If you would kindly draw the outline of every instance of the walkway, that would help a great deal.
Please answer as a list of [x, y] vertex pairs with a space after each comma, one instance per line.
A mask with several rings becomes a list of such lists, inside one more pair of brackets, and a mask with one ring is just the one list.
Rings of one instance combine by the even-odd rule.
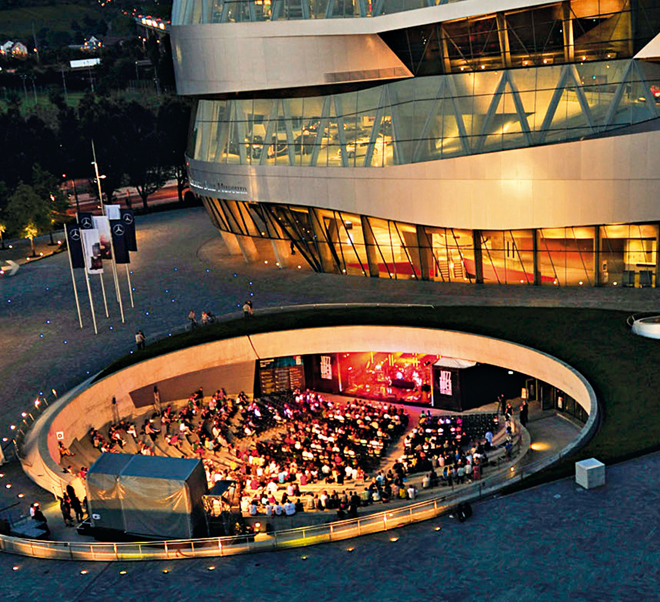
[[[533, 600], [652, 599], [657, 597], [655, 579], [660, 554], [654, 547], [660, 456], [655, 455], [610, 468], [607, 487], [586, 493], [567, 480], [475, 505], [475, 516], [464, 525], [447, 518], [403, 530], [395, 544], [384, 534], [350, 542], [356, 552], [346, 553], [347, 544], [332, 544], [298, 551], [214, 561], [215, 571], [208, 571], [209, 561], [188, 561], [171, 565], [157, 562], [126, 566], [70, 564], [0, 555], [0, 591], [3, 600], [45, 599], [50, 601], [115, 600], [128, 592], [137, 600], [153, 600], [154, 592], [181, 600], [360, 600]], [[94, 337], [87, 307], [83, 306], [84, 331], [78, 328], [66, 255], [58, 255], [21, 268], [15, 277], [0, 280], [0, 367], [3, 385], [0, 389], [0, 439], [11, 435], [10, 428], [39, 392], [64, 391], [132, 348], [135, 329], [142, 328], [148, 336], [182, 325], [189, 310], [211, 309], [217, 315], [236, 310], [250, 294], [257, 308], [317, 302], [395, 302], [452, 305], [572, 306], [648, 311], [658, 307], [658, 293], [652, 289], [567, 289], [402, 282], [309, 273], [304, 270], [275, 270], [265, 265], [246, 265], [241, 258], [221, 256], [223, 244], [202, 209], [155, 214], [138, 219], [138, 253], [133, 264], [136, 308], [126, 310], [126, 324], [121, 325], [115, 303], [110, 303], [111, 319], [100, 318], [100, 334]], [[30, 488], [24, 477], [13, 466], [0, 468], [0, 508], [17, 501], [17, 492]], [[530, 421], [530, 433], [538, 426]], [[562, 423], [551, 425], [560, 431]]]

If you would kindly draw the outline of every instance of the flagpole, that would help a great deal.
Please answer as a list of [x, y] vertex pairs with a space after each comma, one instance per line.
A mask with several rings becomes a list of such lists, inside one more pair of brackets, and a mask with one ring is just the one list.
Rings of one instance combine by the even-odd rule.
[[85, 278], [89, 297], [92, 316], [95, 334], [98, 334], [97, 324], [96, 322], [95, 313], [92, 295], [91, 291], [89, 275], [85, 272]]
[[127, 280], [128, 282], [129, 298], [130, 296], [131, 307], [134, 308], [134, 302], [132, 290], [132, 286], [128, 264], [125, 264]]
[[[112, 238], [112, 233], [110, 236], [111, 251], [112, 255], [111, 257], [113, 276], [117, 300], [119, 304], [121, 319], [122, 323], [125, 323], [123, 308], [123, 306], [117, 273], [115, 258], [114, 244]], [[105, 206], [103, 202], [98, 166], [96, 158], [94, 142], [92, 138], [93, 162], [98, 189], [99, 199], [101, 203], [102, 215], [106, 216]], [[107, 314], [107, 301], [106, 303], [106, 316]], [[104, 302], [105, 300], [105, 290], [104, 292]]]
[[70, 268], [75, 299], [80, 326], [81, 330], [83, 327], [83, 323], [82, 319], [81, 312], [77, 290], [72, 262], [71, 250], [69, 241], [68, 224], [64, 224], [65, 230], [65, 234], [67, 245], [68, 256]]
[[103, 278], [103, 274], [99, 272], [99, 277], [101, 285], [103, 301], [104, 301], [104, 305], [106, 316], [106, 318], [109, 318], [109, 314], [107, 300], [106, 295]]
[[121, 319], [122, 323], [125, 323], [122, 300], [121, 295], [115, 260], [115, 253], [114, 244], [111, 231], [110, 241], [111, 243], [112, 260], [113, 276], [117, 295], [117, 299], [119, 304]]
[[88, 257], [84, 239], [84, 236], [81, 235], [81, 243], [85, 259], [85, 265], [84, 269], [85, 273], [85, 280], [88, 292], [89, 299], [92, 316], [95, 335], [98, 334], [97, 324], [96, 322], [94, 306], [90, 284], [89, 275], [87, 271], [87, 257]]

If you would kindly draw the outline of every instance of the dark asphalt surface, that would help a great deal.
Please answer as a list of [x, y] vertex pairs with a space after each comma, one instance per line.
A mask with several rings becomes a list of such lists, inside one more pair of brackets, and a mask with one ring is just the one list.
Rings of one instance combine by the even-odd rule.
[[[463, 525], [449, 518], [405, 529], [395, 544], [384, 534], [354, 541], [355, 552], [346, 553], [347, 543], [246, 557], [166, 563], [153, 562], [128, 565], [54, 562], [0, 555], [0, 600], [112, 600], [122, 597], [148, 601], [164, 595], [176, 600], [517, 600], [657, 600], [658, 553], [655, 548], [660, 457], [654, 455], [608, 469], [608, 486], [586, 493], [568, 480], [476, 505], [474, 518]], [[10, 424], [19, 424], [21, 411], [30, 411], [36, 394], [66, 390], [134, 347], [134, 331], [141, 327], [149, 337], [184, 326], [189, 309], [210, 309], [217, 315], [234, 312], [251, 292], [256, 308], [319, 302], [376, 302], [491, 305], [582, 306], [644, 311], [660, 308], [658, 292], [652, 289], [562, 289], [403, 282], [316, 274], [303, 270], [276, 270], [222, 254], [225, 247], [202, 209], [155, 214], [137, 219], [139, 252], [131, 265], [136, 307], [129, 309], [125, 275], [120, 274], [127, 323], [121, 324], [110, 278], [105, 281], [111, 318], [104, 317], [97, 279], [93, 283], [100, 334], [93, 334], [82, 274], [77, 274], [85, 328], [79, 329], [67, 257], [62, 254], [23, 267], [15, 277], [0, 279], [0, 437], [11, 437]]]

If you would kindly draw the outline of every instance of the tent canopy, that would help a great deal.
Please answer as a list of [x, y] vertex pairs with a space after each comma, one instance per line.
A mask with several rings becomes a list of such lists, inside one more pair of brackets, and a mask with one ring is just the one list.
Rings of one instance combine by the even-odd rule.
[[103, 453], [89, 469], [87, 481], [88, 497], [93, 527], [122, 531], [129, 534], [149, 537], [192, 538], [204, 521], [202, 497], [207, 491], [205, 471], [200, 460], [191, 459]]

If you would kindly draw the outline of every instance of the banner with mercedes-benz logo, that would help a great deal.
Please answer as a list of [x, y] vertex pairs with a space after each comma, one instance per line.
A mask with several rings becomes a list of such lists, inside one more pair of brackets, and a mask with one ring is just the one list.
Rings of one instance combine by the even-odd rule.
[[112, 236], [112, 240], [115, 254], [115, 262], [118, 264], [126, 264], [130, 263], [130, 258], [126, 243], [126, 235], [127, 229], [122, 220], [110, 220], [110, 227]]
[[94, 229], [93, 214], [89, 213], [78, 213], [78, 223], [81, 229], [85, 230], [88, 229]]
[[72, 265], [73, 269], [84, 268], [85, 266], [84, 258], [81, 240], [81, 233], [78, 224], [66, 224], [65, 227]]
[[133, 211], [129, 209], [121, 209], [121, 220], [126, 230], [124, 238], [127, 251], [138, 251], [137, 247], [135, 225]]

